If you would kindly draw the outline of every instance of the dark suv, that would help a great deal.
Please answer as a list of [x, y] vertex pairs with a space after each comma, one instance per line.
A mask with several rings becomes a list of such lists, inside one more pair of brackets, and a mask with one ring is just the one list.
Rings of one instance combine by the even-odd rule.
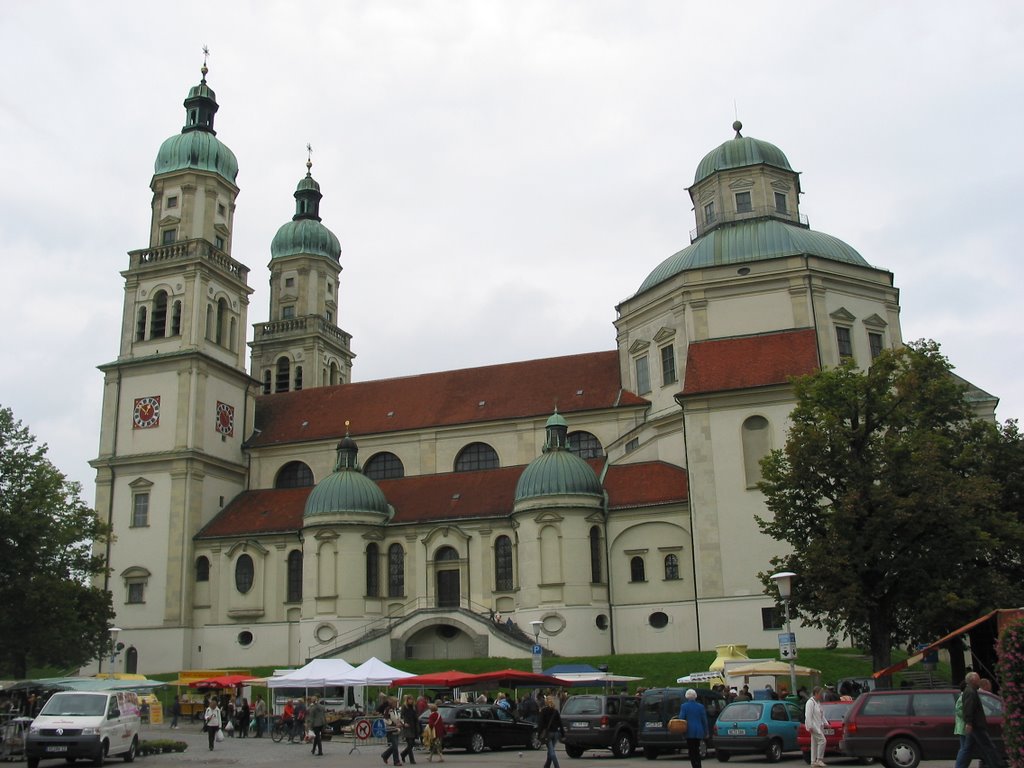
[[[840, 748], [845, 754], [855, 757], [878, 759], [891, 768], [916, 768], [921, 760], [954, 760], [959, 748], [959, 737], [953, 734], [955, 702], [960, 693], [957, 689], [902, 689], [889, 691], [869, 691], [858, 696], [846, 718]], [[999, 752], [1003, 749], [1002, 737], [1003, 707], [1001, 699], [987, 692], [980, 692], [990, 734]]]
[[[643, 692], [640, 704], [639, 731], [638, 744], [643, 750], [645, 758], [652, 760], [663, 754], [687, 748], [686, 737], [672, 734], [668, 730], [668, 720], [677, 716], [685, 696], [686, 688], [653, 688]], [[704, 705], [707, 712], [709, 728], [709, 735], [701, 744], [701, 755], [706, 756], [709, 746], [713, 744], [711, 733], [716, 720], [726, 703], [722, 694], [709, 689], [697, 688], [697, 701]]]
[[639, 705], [637, 697], [628, 695], [575, 695], [567, 699], [561, 710], [561, 721], [565, 733], [564, 744], [566, 752], [571, 758], [578, 758], [588, 749], [611, 749], [616, 757], [622, 758], [631, 756], [636, 748]]

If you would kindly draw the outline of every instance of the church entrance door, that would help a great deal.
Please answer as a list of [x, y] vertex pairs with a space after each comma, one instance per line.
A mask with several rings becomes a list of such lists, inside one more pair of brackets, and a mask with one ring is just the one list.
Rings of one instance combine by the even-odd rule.
[[458, 607], [460, 604], [460, 574], [458, 569], [442, 570], [437, 572], [437, 603], [438, 607]]

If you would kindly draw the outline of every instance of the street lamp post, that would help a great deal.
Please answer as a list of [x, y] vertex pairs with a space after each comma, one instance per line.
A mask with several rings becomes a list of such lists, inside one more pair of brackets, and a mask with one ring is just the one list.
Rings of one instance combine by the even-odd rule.
[[533, 631], [535, 641], [532, 651], [532, 671], [536, 674], [542, 674], [542, 648], [539, 641], [539, 636], [544, 623], [539, 620], [530, 621], [530, 625]]
[[110, 672], [111, 679], [114, 679], [116, 674], [116, 662], [119, 651], [117, 647], [117, 638], [122, 628], [115, 626], [108, 629], [111, 637], [111, 674]]
[[797, 655], [795, 636], [791, 631], [790, 612], [790, 607], [792, 580], [796, 577], [795, 573], [786, 571], [774, 574], [770, 578], [776, 585], [785, 610], [785, 617], [786, 635], [780, 638], [780, 652], [783, 657], [788, 659], [790, 670], [790, 694], [795, 695], [797, 690], [796, 681], [795, 662]]

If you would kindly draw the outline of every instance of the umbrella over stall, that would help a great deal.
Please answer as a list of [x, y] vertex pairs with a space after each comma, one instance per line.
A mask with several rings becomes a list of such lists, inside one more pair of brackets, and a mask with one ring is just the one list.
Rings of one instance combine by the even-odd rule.
[[188, 683], [190, 687], [201, 689], [212, 689], [235, 688], [248, 682], [261, 679], [250, 675], [234, 674], [230, 674], [195, 680]]
[[409, 677], [397, 678], [392, 681], [392, 686], [403, 687], [433, 689], [448, 689], [456, 687], [458, 681], [470, 677], [469, 673], [456, 670], [428, 673]]
[[497, 671], [466, 676], [453, 682], [453, 687], [457, 687], [463, 690], [479, 690], [489, 688], [546, 687], [557, 688], [567, 686], [566, 682], [556, 677], [513, 669], [506, 669]]

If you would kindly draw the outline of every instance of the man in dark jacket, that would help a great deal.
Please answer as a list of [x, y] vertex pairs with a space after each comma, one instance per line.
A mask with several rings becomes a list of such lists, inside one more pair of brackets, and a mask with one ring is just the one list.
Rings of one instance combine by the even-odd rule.
[[981, 683], [980, 676], [975, 672], [970, 672], [965, 677], [966, 686], [963, 693], [963, 713], [965, 724], [965, 731], [971, 751], [967, 754], [978, 754], [983, 764], [989, 766], [998, 766], [1003, 762], [999, 757], [987, 729], [987, 721], [979, 690]]

